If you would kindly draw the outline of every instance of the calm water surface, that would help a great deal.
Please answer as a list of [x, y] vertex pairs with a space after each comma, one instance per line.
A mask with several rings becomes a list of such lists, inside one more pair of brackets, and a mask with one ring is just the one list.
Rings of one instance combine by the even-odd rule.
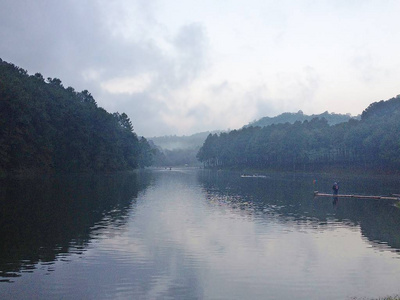
[[183, 169], [161, 170], [93, 176], [65, 176], [0, 181], [0, 299], [348, 299], [355, 297], [381, 297], [400, 293], [400, 211], [389, 201], [376, 200], [340, 199], [335, 205], [330, 197], [313, 199], [312, 191], [330, 192], [333, 180], [341, 180], [340, 193], [352, 193], [382, 195], [400, 192], [400, 178], [384, 176], [349, 176], [271, 173], [264, 178], [242, 178], [236, 172]]

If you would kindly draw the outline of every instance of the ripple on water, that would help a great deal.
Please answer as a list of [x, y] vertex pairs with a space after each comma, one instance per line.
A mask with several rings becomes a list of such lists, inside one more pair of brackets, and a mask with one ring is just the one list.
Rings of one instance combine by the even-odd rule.
[[[152, 186], [135, 199], [135, 205], [128, 209], [120, 217], [120, 210], [114, 207], [86, 229], [90, 233], [72, 238], [67, 248], [58, 246], [56, 259], [52, 262], [33, 263], [28, 260], [23, 263], [32, 266], [33, 273], [25, 273], [15, 280], [14, 294], [27, 287], [34, 289], [36, 298], [59, 298], [66, 297], [84, 299], [136, 299], [320, 299], [322, 292], [324, 299], [345, 299], [352, 296], [361, 296], [358, 291], [373, 297], [397, 292], [400, 267], [399, 255], [389, 245], [390, 240], [373, 236], [376, 231], [368, 231], [360, 216], [363, 211], [358, 206], [356, 212], [350, 211], [351, 202], [342, 202], [340, 207], [333, 207], [331, 202], [313, 202], [286, 195], [284, 189], [269, 185], [259, 189], [255, 183], [239, 183], [241, 190], [230, 183], [230, 188], [208, 187], [207, 182], [201, 185], [189, 172], [159, 172]], [[229, 180], [220, 173], [219, 181]], [[246, 190], [246, 184], [252, 185]]]

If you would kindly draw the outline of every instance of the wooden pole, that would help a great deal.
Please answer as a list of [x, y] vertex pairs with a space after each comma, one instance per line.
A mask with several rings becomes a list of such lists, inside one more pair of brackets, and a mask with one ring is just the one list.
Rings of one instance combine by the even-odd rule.
[[318, 191], [314, 191], [314, 197], [332, 197], [351, 198], [367, 199], [386, 200], [395, 200], [400, 201], [400, 197], [396, 197], [378, 196], [371, 196], [359, 195], [355, 195], [337, 194], [338, 195], [333, 194], [319, 193]]

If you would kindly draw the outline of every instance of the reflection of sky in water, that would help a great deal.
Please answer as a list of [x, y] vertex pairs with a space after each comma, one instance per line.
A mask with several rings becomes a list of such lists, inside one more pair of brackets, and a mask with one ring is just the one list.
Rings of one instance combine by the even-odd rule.
[[395, 253], [374, 248], [362, 236], [358, 225], [349, 226], [332, 218], [321, 225], [311, 218], [302, 220], [279, 215], [279, 207], [272, 206], [258, 211], [248, 199], [241, 200], [241, 196], [233, 194], [229, 196], [216, 192], [205, 190], [190, 173], [160, 172], [157, 176], [156, 184], [138, 196], [136, 206], [131, 209], [127, 222], [120, 226], [109, 226], [96, 231], [95, 238], [82, 255], [70, 257], [69, 262], [56, 262], [53, 273], [41, 278], [32, 274], [17, 279], [15, 283], [23, 291], [26, 282], [42, 297], [47, 289], [54, 296], [65, 294], [73, 298], [135, 298], [155, 299], [159, 298], [208, 299], [322, 299], [344, 299], [351, 296], [361, 296], [376, 297], [398, 293], [398, 279], [400, 272], [400, 261]]

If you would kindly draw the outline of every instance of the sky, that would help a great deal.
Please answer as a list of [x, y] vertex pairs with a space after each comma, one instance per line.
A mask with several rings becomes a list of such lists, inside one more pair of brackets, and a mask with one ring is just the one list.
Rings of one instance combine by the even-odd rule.
[[296, 112], [301, 109], [305, 114], [318, 114], [326, 111], [345, 114], [358, 115], [371, 103], [392, 98], [400, 93], [400, 0], [205, 0], [201, 1], [183, 0], [1, 0], [0, 5], [0, 58], [27, 70], [29, 74], [40, 73], [45, 77], [59, 78], [65, 87], [72, 86], [76, 91], [89, 90], [99, 105], [110, 112], [125, 112], [131, 119], [135, 131], [139, 136], [187, 135], [205, 131], [235, 129], [266, 116], [272, 117], [284, 112]]

